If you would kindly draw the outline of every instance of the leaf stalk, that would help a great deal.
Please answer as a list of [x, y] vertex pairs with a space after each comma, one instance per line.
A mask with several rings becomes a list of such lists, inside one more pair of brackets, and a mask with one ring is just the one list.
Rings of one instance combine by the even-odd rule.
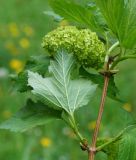
[[111, 53], [115, 48], [119, 46], [119, 41], [118, 41], [112, 45], [108, 50], [106, 54], [105, 61], [105, 63], [108, 63], [109, 59], [109, 57]]
[[71, 116], [70, 114], [67, 122], [66, 120], [64, 121], [68, 124], [75, 134], [77, 138], [77, 139], [80, 143], [81, 149], [85, 151], [89, 151], [89, 146], [87, 141], [82, 135], [79, 131], [77, 124], [75, 120], [75, 118], [73, 114]]
[[111, 67], [111, 69], [114, 69], [117, 65], [119, 62], [129, 59], [136, 59], [136, 55], [127, 55], [129, 56], [124, 56], [120, 58], [115, 61], [114, 62]]

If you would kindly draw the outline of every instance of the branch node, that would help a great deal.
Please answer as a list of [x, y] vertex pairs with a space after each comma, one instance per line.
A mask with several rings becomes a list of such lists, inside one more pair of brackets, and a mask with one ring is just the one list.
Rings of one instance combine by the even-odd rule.
[[95, 154], [97, 151], [96, 147], [90, 147], [90, 152], [93, 152]]

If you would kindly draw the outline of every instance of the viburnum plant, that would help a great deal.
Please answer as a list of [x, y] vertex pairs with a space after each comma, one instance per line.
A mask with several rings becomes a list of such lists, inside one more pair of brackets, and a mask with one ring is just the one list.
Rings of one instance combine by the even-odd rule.
[[[33, 57], [27, 62], [23, 72], [21, 72], [15, 80], [20, 92], [30, 92], [29, 98], [25, 107], [20, 110], [16, 115], [7, 121], [1, 124], [0, 128], [9, 129], [13, 131], [25, 131], [38, 125], [42, 125], [54, 119], [59, 119], [65, 121], [68, 126], [73, 130], [78, 140], [82, 150], [87, 151], [90, 160], [94, 160], [96, 153], [102, 151], [107, 154], [108, 160], [136, 160], [136, 129], [134, 123], [131, 124], [113, 138], [98, 138], [98, 135], [103, 113], [106, 95], [115, 100], [119, 100], [116, 94], [117, 89], [114, 81], [114, 77], [119, 70], [117, 69], [117, 65], [122, 61], [136, 58], [136, 0], [91, 0], [87, 5], [82, 5], [72, 0], [49, 0], [51, 6], [54, 11], [46, 11], [45, 13], [52, 16], [59, 21], [65, 19], [69, 22], [69, 26], [61, 26], [45, 35], [42, 42], [42, 46], [48, 54], [35, 57]], [[92, 139], [92, 144], [89, 144], [87, 139], [80, 133], [80, 126], [78, 126], [75, 117], [75, 113], [79, 108], [87, 105], [91, 100], [95, 92], [97, 87], [103, 88], [98, 117], [96, 121], [96, 125]], [[95, 69], [95, 74], [91, 72], [90, 68]]]

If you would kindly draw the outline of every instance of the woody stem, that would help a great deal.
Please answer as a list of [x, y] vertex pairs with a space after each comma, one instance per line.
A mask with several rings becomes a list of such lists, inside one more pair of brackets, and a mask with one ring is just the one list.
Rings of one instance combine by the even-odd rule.
[[100, 106], [98, 116], [96, 123], [96, 125], [93, 136], [92, 141], [92, 143], [89, 154], [89, 160], [94, 160], [95, 155], [96, 151], [96, 144], [99, 131], [102, 118], [104, 107], [106, 97], [109, 81], [109, 76], [105, 75], [104, 78], [104, 85], [102, 95]]

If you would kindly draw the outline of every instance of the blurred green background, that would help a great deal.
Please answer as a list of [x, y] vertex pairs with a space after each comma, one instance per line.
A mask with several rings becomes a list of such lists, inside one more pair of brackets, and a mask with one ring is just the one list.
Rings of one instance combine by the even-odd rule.
[[[17, 92], [12, 83], [9, 79], [9, 75], [20, 72], [29, 56], [33, 55], [44, 54], [44, 51], [41, 47], [41, 41], [43, 36], [58, 25], [65, 25], [64, 21], [60, 23], [54, 22], [52, 18], [45, 16], [43, 12], [50, 9], [46, 0], [8, 0], [10, 1], [0, 0], [0, 122], [1, 122], [9, 118], [21, 107], [25, 104], [25, 95]], [[86, 153], [82, 152], [77, 141], [73, 133], [63, 122], [56, 121], [46, 126], [43, 126], [32, 129], [24, 133], [15, 133], [4, 130], [0, 130], [0, 160], [66, 160], [87, 159]], [[117, 67], [121, 70], [117, 75], [115, 80], [120, 91], [120, 98], [124, 101], [121, 103], [107, 98], [103, 120], [100, 132], [100, 137], [106, 136], [107, 137], [116, 135], [116, 134], [135, 118], [136, 112], [136, 66], [136, 60], [130, 60], [122, 63]], [[95, 126], [95, 120], [97, 116], [99, 101], [100, 103], [100, 96], [101, 92], [99, 89], [92, 102], [88, 106], [83, 108], [78, 111], [77, 118], [82, 133], [91, 141], [92, 132]], [[95, 159], [103, 158], [104, 160], [106, 156], [100, 153]]]

